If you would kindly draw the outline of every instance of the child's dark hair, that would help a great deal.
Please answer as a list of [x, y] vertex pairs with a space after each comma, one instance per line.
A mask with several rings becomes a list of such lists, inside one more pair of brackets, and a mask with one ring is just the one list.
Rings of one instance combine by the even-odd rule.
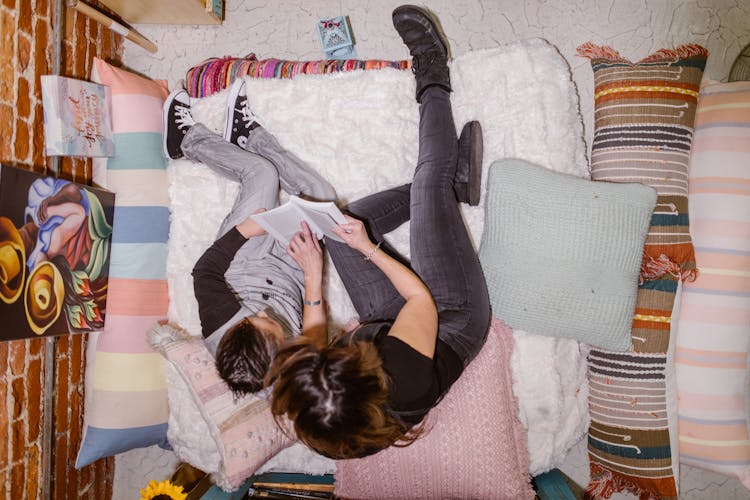
[[264, 386], [264, 380], [278, 348], [278, 342], [276, 338], [257, 329], [246, 317], [227, 331], [221, 339], [216, 352], [216, 366], [219, 374], [237, 397], [260, 391]]

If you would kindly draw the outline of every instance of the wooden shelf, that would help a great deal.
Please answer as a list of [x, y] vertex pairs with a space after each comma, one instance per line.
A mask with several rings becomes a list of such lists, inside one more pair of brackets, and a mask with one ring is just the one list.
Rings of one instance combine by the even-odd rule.
[[124, 20], [132, 24], [186, 24], [219, 25], [223, 23], [223, 0], [100, 0], [101, 3], [115, 12]]

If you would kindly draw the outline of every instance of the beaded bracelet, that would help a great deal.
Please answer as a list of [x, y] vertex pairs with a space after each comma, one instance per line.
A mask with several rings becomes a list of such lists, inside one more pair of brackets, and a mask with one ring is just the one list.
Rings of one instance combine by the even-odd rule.
[[379, 248], [381, 246], [382, 240], [376, 244], [376, 245], [364, 258], [365, 261], [370, 261], [371, 259]]

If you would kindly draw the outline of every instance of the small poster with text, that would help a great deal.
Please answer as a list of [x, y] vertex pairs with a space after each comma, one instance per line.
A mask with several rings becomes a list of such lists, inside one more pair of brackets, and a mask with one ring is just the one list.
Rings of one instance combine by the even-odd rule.
[[42, 75], [41, 79], [42, 97], [44, 116], [45, 146], [45, 154], [49, 156], [71, 156], [106, 157], [114, 155], [114, 145], [110, 111], [110, 89], [106, 86], [86, 81], [53, 75]]

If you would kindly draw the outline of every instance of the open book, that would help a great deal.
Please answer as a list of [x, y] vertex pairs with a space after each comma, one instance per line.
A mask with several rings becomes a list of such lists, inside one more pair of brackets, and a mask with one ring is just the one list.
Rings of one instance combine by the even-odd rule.
[[332, 202], [317, 202], [305, 200], [296, 196], [291, 196], [288, 202], [273, 209], [260, 213], [251, 216], [257, 223], [279, 242], [286, 246], [295, 233], [301, 230], [301, 221], [305, 221], [319, 240], [324, 236], [340, 242], [344, 241], [331, 231], [333, 227], [347, 222], [339, 208]]

